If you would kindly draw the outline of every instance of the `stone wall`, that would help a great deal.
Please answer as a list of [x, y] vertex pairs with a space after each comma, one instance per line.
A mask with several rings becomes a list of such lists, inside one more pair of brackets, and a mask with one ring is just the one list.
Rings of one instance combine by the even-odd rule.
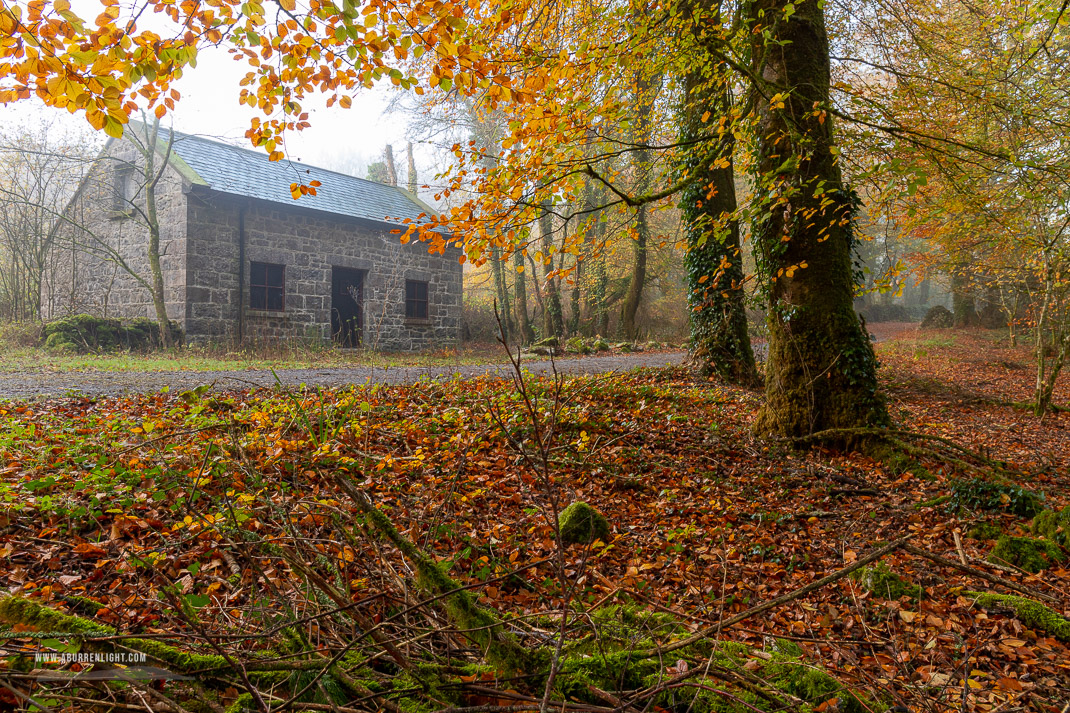
[[[135, 146], [126, 140], [114, 140], [107, 145], [59, 222], [51, 255], [42, 283], [42, 315], [46, 320], [79, 313], [125, 318], [143, 317], [156, 318], [151, 293], [134, 275], [152, 285], [147, 255], [149, 233], [146, 219], [136, 208], [145, 208], [145, 183], [142, 158]], [[161, 265], [164, 275], [166, 304], [169, 318], [184, 323], [186, 288], [186, 200], [181, 176], [168, 166], [156, 189], [157, 218], [161, 228]], [[116, 179], [122, 169], [130, 172], [128, 195], [134, 203], [116, 211]]]
[[[269, 202], [241, 200], [194, 188], [188, 199], [188, 304], [184, 320], [189, 340], [233, 340], [238, 334], [240, 317], [245, 341], [275, 342], [282, 340], [324, 343], [330, 340], [332, 267], [364, 270], [363, 346], [381, 350], [416, 351], [457, 345], [460, 335], [462, 274], [458, 249], [447, 250], [446, 255], [429, 255], [424, 244], [403, 245], [387, 226], [325, 214], [296, 206], [283, 206]], [[279, 312], [249, 310], [250, 263], [255, 261], [285, 265], [285, 309]], [[429, 320], [420, 321], [405, 319], [405, 280], [429, 282]], [[239, 300], [239, 233], [245, 230], [244, 293]]]

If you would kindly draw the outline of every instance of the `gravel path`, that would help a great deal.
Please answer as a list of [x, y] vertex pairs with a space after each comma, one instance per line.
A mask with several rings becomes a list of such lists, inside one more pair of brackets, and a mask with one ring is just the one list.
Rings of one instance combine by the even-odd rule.
[[[203, 384], [213, 384], [218, 389], [269, 387], [277, 383], [270, 370], [206, 371], [185, 371], [153, 372], [76, 372], [62, 373], [0, 374], [0, 399], [27, 399], [84, 395], [91, 396], [157, 391], [166, 386], [173, 391], [187, 390]], [[285, 369], [275, 371], [283, 385], [337, 386], [371, 383], [406, 384], [428, 379], [471, 378], [482, 376], [505, 376], [511, 371], [507, 364], [422, 367], [335, 367], [315, 369]], [[565, 359], [557, 362], [557, 371], [566, 374], [592, 374], [625, 371], [639, 367], [657, 367], [683, 363], [685, 352], [658, 352], [623, 354]], [[524, 363], [525, 368], [536, 374], [551, 372], [550, 361]]]

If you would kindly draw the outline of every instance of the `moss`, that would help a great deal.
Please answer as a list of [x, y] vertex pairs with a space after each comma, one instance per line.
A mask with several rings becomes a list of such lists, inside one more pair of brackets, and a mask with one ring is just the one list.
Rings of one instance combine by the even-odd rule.
[[1045, 510], [1034, 517], [1031, 528], [1031, 533], [1045, 538], [1059, 545], [1065, 549], [1070, 550], [1070, 506], [1059, 511]]
[[1021, 622], [1032, 629], [1045, 632], [1064, 642], [1070, 642], [1070, 621], [1041, 603], [1020, 596], [975, 592], [966, 592], [966, 596], [971, 596], [979, 606], [988, 609], [1007, 609], [1013, 611]]
[[525, 673], [537, 665], [539, 656], [545, 652], [526, 650], [505, 628], [502, 622], [489, 611], [479, 606], [469, 591], [461, 589], [459, 584], [447, 575], [442, 566], [400, 534], [387, 516], [369, 503], [361, 503], [363, 512], [373, 526], [396, 546], [413, 564], [417, 572], [417, 583], [426, 594], [433, 597], [446, 595], [443, 600], [443, 607], [454, 625], [482, 649], [488, 662], [499, 670], [516, 675]]
[[231, 705], [226, 708], [226, 713], [245, 713], [253, 711], [256, 709], [251, 693], [241, 693], [238, 697]]
[[[0, 621], [10, 624], [22, 624], [39, 630], [91, 637], [110, 636], [116, 633], [113, 628], [76, 616], [63, 613], [21, 597], [10, 596], [0, 600]], [[230, 668], [225, 659], [217, 655], [204, 655], [186, 652], [159, 641], [136, 638], [122, 640], [122, 647], [141, 652], [158, 661], [166, 663], [183, 672], [208, 671]]]
[[841, 683], [819, 667], [803, 662], [797, 658], [775, 653], [773, 660], [761, 667], [760, 677], [779, 690], [801, 699], [808, 704], [815, 706], [835, 698], [840, 702], [836, 710], [842, 713], [863, 713], [877, 709], [871, 703], [864, 701], [844, 687]]
[[565, 544], [589, 544], [597, 539], [608, 540], [610, 536], [610, 530], [608, 522], [603, 515], [585, 502], [577, 501], [565, 508], [559, 515], [559, 525], [561, 542]]
[[642, 687], [646, 678], [657, 673], [661, 667], [657, 661], [643, 656], [641, 652], [633, 651], [612, 651], [603, 653], [566, 657], [561, 660], [559, 675], [555, 686], [563, 697], [593, 702], [588, 686], [592, 685], [603, 690], [632, 690]]
[[[321, 676], [319, 671], [307, 670], [298, 670], [290, 673], [287, 677], [287, 684], [292, 696], [302, 693], [297, 699], [298, 703], [343, 704], [348, 700], [345, 689], [331, 674], [326, 673]], [[306, 689], [312, 681], [316, 681], [311, 688]]]
[[1004, 535], [999, 537], [996, 545], [988, 556], [989, 561], [1000, 563], [1010, 563], [1030, 573], [1036, 573], [1044, 570], [1054, 564], [1062, 562], [1065, 558], [1058, 546], [1049, 540]]
[[941, 496], [915, 504], [915, 509], [920, 509], [928, 507], [934, 507], [945, 503], [951, 500], [953, 496], [945, 494]]
[[1002, 528], [998, 524], [987, 522], [977, 522], [967, 532], [967, 537], [978, 540], [985, 541], [997, 539], [1003, 534]]
[[888, 599], [895, 600], [906, 597], [914, 601], [920, 600], [924, 594], [924, 589], [919, 585], [914, 585], [894, 572], [883, 563], [879, 563], [872, 567], [865, 567], [860, 570], [857, 579], [865, 590], [873, 595]]

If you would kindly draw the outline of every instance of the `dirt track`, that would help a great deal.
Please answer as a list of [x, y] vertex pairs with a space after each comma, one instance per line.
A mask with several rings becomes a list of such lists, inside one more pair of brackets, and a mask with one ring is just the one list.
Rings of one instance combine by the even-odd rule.
[[[70, 372], [64, 373], [0, 374], [0, 399], [28, 399], [82, 395], [89, 396], [158, 391], [166, 386], [173, 391], [190, 389], [203, 384], [211, 384], [220, 389], [271, 387], [276, 383], [275, 376], [270, 370], [237, 370], [204, 372], [184, 371], [156, 372]], [[471, 378], [488, 375], [506, 376], [509, 372], [508, 364], [424, 367], [339, 367], [304, 369], [284, 369], [275, 371], [283, 385], [337, 386], [371, 383], [412, 383], [426, 379]], [[623, 354], [566, 359], [557, 362], [557, 371], [567, 374], [594, 374], [628, 370], [639, 367], [655, 367], [683, 363], [684, 352], [658, 352]], [[536, 374], [551, 372], [550, 360], [524, 363], [525, 368]]]

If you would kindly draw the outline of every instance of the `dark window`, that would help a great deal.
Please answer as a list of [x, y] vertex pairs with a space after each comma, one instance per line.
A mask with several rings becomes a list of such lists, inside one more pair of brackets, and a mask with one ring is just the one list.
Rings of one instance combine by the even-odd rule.
[[405, 316], [409, 319], [428, 319], [428, 282], [407, 280], [406, 287]]
[[251, 262], [250, 279], [250, 309], [280, 311], [284, 310], [285, 284], [285, 269], [283, 265], [255, 262]]
[[128, 214], [131, 208], [131, 203], [134, 199], [136, 193], [134, 175], [134, 167], [130, 165], [120, 165], [115, 169], [113, 191], [113, 210], [118, 213]]

